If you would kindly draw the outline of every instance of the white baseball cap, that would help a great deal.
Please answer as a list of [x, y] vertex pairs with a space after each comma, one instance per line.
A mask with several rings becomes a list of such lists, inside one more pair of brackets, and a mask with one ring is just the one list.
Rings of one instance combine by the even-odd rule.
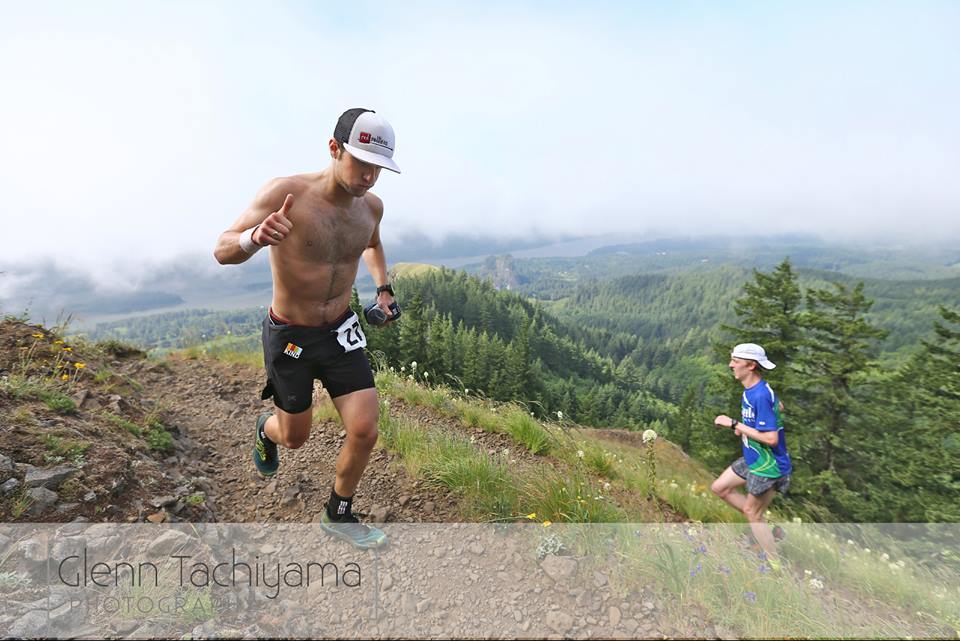
[[733, 349], [731, 356], [737, 358], [756, 361], [759, 365], [765, 369], [770, 370], [774, 369], [777, 365], [767, 359], [765, 351], [760, 345], [749, 343], [739, 344]]
[[371, 110], [363, 108], [354, 108], [346, 111], [339, 118], [334, 133], [334, 138], [352, 155], [362, 161], [399, 173], [400, 169], [392, 159], [395, 146], [395, 137], [393, 129], [389, 122]]

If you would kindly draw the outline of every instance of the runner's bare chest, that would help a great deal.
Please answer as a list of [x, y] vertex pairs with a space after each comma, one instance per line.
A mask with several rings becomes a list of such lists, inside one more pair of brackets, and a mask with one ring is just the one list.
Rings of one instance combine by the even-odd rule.
[[357, 202], [349, 209], [338, 208], [324, 202], [309, 204], [302, 209], [294, 221], [295, 251], [303, 261], [318, 264], [340, 264], [356, 262], [368, 245], [376, 225], [375, 217], [370, 207], [364, 202]]

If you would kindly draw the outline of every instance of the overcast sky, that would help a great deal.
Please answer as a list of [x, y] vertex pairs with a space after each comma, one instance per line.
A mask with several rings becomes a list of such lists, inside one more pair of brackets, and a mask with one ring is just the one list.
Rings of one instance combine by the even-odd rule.
[[372, 107], [393, 124], [397, 137], [395, 157], [404, 174], [383, 173], [374, 191], [385, 199], [384, 235], [418, 229], [436, 237], [449, 232], [591, 234], [623, 230], [655, 234], [811, 232], [848, 238], [960, 238], [960, 6], [958, 2], [528, 3], [462, 3], [10, 2], [0, 3], [0, 205], [6, 262], [45, 256], [82, 266], [159, 261], [190, 252], [211, 252], [216, 239], [270, 177], [320, 169], [328, 163], [326, 144], [339, 113], [353, 106]]

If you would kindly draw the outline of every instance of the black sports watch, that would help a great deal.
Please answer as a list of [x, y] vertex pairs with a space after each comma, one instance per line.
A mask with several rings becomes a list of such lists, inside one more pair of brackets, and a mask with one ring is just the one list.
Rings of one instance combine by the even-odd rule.
[[376, 292], [377, 295], [385, 291], [389, 293], [390, 295], [395, 297], [395, 294], [391, 284], [389, 283], [377, 287]]

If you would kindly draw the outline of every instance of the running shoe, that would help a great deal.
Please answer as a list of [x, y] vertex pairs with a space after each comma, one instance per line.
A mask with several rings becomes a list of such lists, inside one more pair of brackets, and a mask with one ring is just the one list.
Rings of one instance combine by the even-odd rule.
[[272, 476], [276, 473], [279, 466], [279, 459], [277, 445], [268, 439], [260, 438], [261, 430], [267, 420], [272, 414], [270, 413], [263, 413], [257, 419], [255, 431], [255, 443], [253, 453], [253, 457], [256, 469], [263, 476], [268, 477]]
[[321, 515], [320, 527], [331, 535], [349, 542], [360, 549], [369, 549], [383, 547], [387, 542], [386, 535], [382, 530], [359, 522], [357, 518], [351, 514], [345, 521], [333, 521], [328, 514], [325, 505]]

